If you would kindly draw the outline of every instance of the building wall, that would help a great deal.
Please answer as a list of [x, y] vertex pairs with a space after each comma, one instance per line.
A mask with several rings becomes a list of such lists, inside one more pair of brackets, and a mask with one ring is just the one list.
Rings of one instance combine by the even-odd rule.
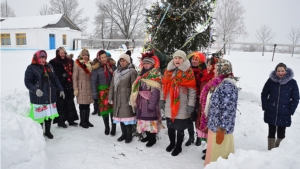
[[[1, 34], [4, 33], [10, 33], [10, 35], [11, 45], [1, 45], [1, 50], [49, 50], [50, 48], [49, 34], [54, 34], [55, 36], [55, 48], [61, 47], [62, 46], [66, 48], [68, 50], [72, 50], [73, 48], [73, 39], [76, 38], [81, 38], [81, 32], [76, 30], [70, 30], [50, 28], [46, 29], [42, 28], [44, 29], [25, 29], [5, 30], [1, 30]], [[26, 45], [16, 45], [16, 34], [19, 33], [26, 33]], [[79, 40], [78, 44], [76, 41], [76, 49], [81, 49], [81, 43]], [[63, 45], [63, 37], [64, 33], [66, 36], [66, 45]]]

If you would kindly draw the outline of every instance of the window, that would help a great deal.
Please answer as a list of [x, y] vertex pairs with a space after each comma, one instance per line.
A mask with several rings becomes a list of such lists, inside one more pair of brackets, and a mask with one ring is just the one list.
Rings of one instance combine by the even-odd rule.
[[64, 45], [66, 45], [66, 35], [64, 35], [62, 36], [63, 44]]
[[16, 44], [19, 45], [26, 45], [26, 34], [24, 33], [17, 33], [16, 36]]
[[2, 33], [4, 34], [1, 34], [1, 45], [11, 45], [10, 34], [6, 33]]

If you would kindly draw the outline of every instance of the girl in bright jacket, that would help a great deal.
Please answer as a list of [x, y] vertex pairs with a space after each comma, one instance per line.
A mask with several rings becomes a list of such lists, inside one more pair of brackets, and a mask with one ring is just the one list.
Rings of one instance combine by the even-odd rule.
[[80, 116], [80, 126], [84, 128], [94, 127], [92, 126], [94, 125], [89, 122], [90, 110], [90, 104], [94, 102], [92, 97], [91, 82], [91, 73], [92, 69], [90, 60], [89, 59], [89, 52], [87, 49], [83, 49], [80, 54], [79, 58], [77, 59], [76, 59], [73, 70], [73, 76], [72, 74], [73, 81], [74, 95], [77, 99], [77, 103], [79, 104]]
[[234, 152], [234, 142], [233, 133], [235, 125], [235, 121], [237, 105], [238, 97], [238, 89], [236, 85], [236, 81], [233, 76], [231, 63], [227, 60], [223, 59], [219, 59], [216, 65], [215, 74], [215, 78], [210, 82], [211, 86], [207, 96], [207, 99], [204, 112], [207, 114], [208, 120], [207, 124], [208, 130], [208, 135], [206, 156], [204, 165], [206, 165], [217, 160], [219, 156], [223, 158], [228, 158], [229, 154]]
[[131, 95], [131, 104], [137, 115], [137, 132], [139, 133], [146, 132], [146, 137], [140, 140], [143, 142], [147, 142], [146, 147], [152, 147], [156, 142], [156, 135], [159, 130], [159, 125], [161, 121], [161, 116], [160, 111], [159, 104], [161, 85], [161, 75], [159, 70], [159, 61], [157, 57], [151, 52], [146, 53], [142, 54], [142, 63], [143, 67], [140, 74], [133, 84]]
[[[264, 120], [266, 124], [267, 122], [269, 126], [268, 143], [268, 151], [275, 147], [279, 146], [281, 141], [285, 138], [285, 133], [286, 127], [291, 127], [291, 117], [294, 113], [299, 103], [299, 89], [296, 80], [293, 79], [294, 73], [291, 68], [287, 68], [287, 66], [283, 63], [279, 63], [276, 67], [274, 71], [272, 71], [267, 81], [264, 86], [261, 94], [262, 108], [264, 112]], [[277, 132], [277, 140], [274, 139]]]
[[47, 57], [47, 53], [43, 50], [38, 50], [34, 55], [31, 63], [27, 68], [25, 72], [25, 80], [24, 78], [25, 85], [29, 91], [30, 101], [30, 118], [31, 118], [41, 124], [45, 123], [45, 135], [50, 139], [54, 138], [50, 131], [51, 125], [51, 120], [59, 116], [57, 111], [56, 104], [57, 97], [56, 96], [56, 92], [59, 91], [60, 97], [65, 98], [64, 90], [59, 81], [56, 75], [52, 66], [46, 62]]
[[[172, 151], [171, 156], [177, 156], [182, 150], [182, 144], [184, 137], [184, 130], [187, 129], [189, 120], [192, 112], [194, 111], [197, 91], [196, 82], [193, 71], [190, 67], [190, 63], [186, 56], [185, 52], [178, 50], [173, 54], [173, 58], [168, 64], [167, 68], [164, 73], [162, 81], [162, 92], [160, 104], [161, 109], [165, 110], [165, 114], [166, 118], [170, 143], [166, 149], [167, 153]], [[177, 132], [177, 141], [175, 140], [176, 136], [176, 130]]]

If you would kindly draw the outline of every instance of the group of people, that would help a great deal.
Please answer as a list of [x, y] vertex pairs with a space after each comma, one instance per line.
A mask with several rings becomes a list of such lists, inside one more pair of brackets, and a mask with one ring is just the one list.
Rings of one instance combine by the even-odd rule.
[[[41, 124], [45, 123], [45, 135], [52, 140], [53, 136], [50, 131], [52, 120], [60, 127], [67, 128], [66, 120], [70, 126], [78, 125], [75, 121], [79, 119], [74, 102], [74, 95], [79, 105], [80, 126], [84, 128], [94, 127], [89, 121], [90, 111], [90, 103], [94, 104], [94, 114], [99, 114], [103, 118], [105, 135], [116, 135], [116, 124], [120, 123], [122, 135], [116, 140], [128, 143], [132, 142], [133, 125], [137, 133], [145, 133], [146, 137], [142, 138], [140, 142], [145, 142], [147, 147], [152, 147], [156, 142], [156, 135], [162, 127], [162, 121], [161, 113], [165, 114], [170, 144], [165, 148], [173, 157], [182, 152], [182, 146], [184, 138], [184, 130], [188, 129], [189, 137], [185, 145], [190, 146], [195, 140], [195, 128], [197, 133], [196, 145], [200, 146], [202, 141], [207, 141], [207, 149], [203, 150], [205, 165], [220, 157], [227, 158], [229, 154], [234, 152], [234, 141], [233, 137], [238, 97], [238, 88], [236, 84], [236, 79], [233, 74], [231, 63], [225, 59], [213, 57], [207, 59], [205, 55], [199, 52], [193, 52], [187, 56], [183, 50], [178, 50], [172, 55], [173, 59], [169, 62], [162, 76], [160, 72], [160, 63], [158, 57], [151, 52], [143, 53], [139, 73], [132, 63], [131, 53], [127, 52], [119, 56], [118, 64], [109, 56], [110, 54], [103, 50], [98, 51], [95, 59], [91, 61], [88, 49], [83, 49], [75, 62], [71, 59], [66, 57], [67, 51], [61, 47], [56, 50], [56, 57], [47, 63], [47, 53], [43, 50], [37, 51], [33, 56], [32, 61], [25, 73], [25, 84], [29, 91], [30, 99], [30, 117]], [[269, 149], [279, 145], [280, 141], [284, 138], [285, 127], [291, 126], [291, 118], [299, 102], [299, 93], [297, 84], [293, 77], [293, 72], [283, 64], [279, 64], [271, 75], [262, 92], [262, 106], [265, 113], [265, 122], [269, 124]], [[275, 142], [275, 136], [276, 130], [278, 137]]]

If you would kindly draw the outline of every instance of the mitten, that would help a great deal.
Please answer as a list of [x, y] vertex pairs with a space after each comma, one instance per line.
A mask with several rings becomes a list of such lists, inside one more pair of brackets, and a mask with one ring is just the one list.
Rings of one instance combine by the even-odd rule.
[[107, 102], [112, 105], [114, 103], [112, 102], [114, 101], [110, 100]]
[[192, 106], [187, 106], [187, 113], [192, 113], [194, 111], [194, 107]]
[[36, 92], [37, 97], [42, 97], [43, 96], [43, 92], [39, 89], [37, 89]]
[[74, 96], [78, 96], [78, 89], [75, 89], [74, 92]]
[[159, 105], [161, 110], [165, 111], [165, 100], [160, 100]]
[[65, 99], [65, 95], [64, 91], [61, 91], [60, 93], [60, 97], [63, 97], [61, 98]]
[[220, 143], [221, 145], [224, 139], [224, 134], [226, 130], [219, 127], [218, 128], [216, 135], [216, 143], [220, 145]]

